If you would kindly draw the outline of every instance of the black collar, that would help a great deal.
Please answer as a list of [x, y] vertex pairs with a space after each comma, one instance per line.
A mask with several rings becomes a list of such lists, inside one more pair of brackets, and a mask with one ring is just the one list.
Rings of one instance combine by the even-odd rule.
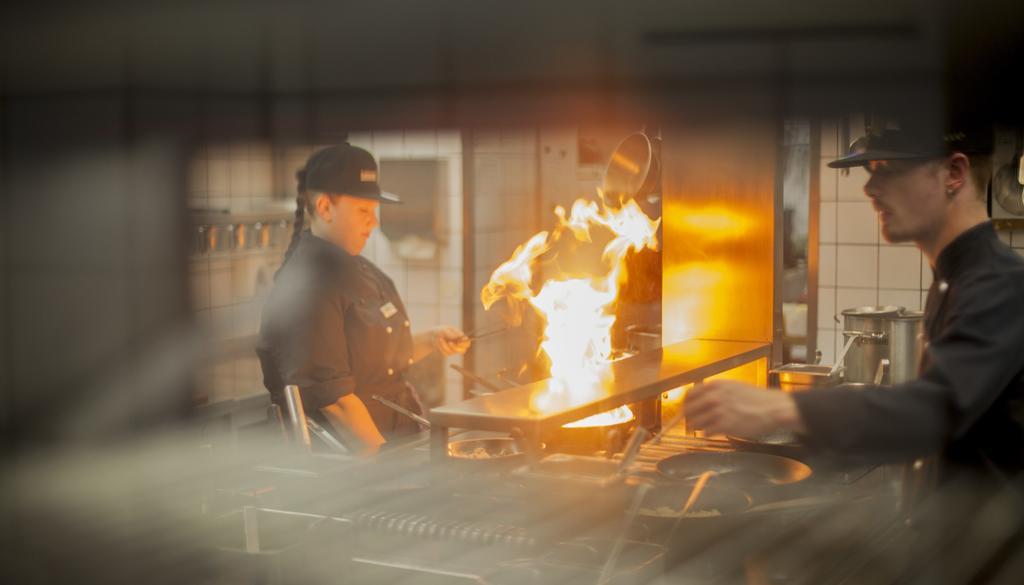
[[310, 249], [316, 257], [335, 259], [345, 264], [354, 264], [358, 262], [359, 257], [351, 255], [343, 249], [329, 241], [314, 235], [308, 230], [304, 230], [300, 235], [300, 240], [299, 244]]
[[998, 239], [994, 226], [990, 221], [986, 221], [965, 231], [958, 236], [941, 251], [937, 259], [934, 273], [937, 279], [950, 279], [965, 271], [970, 266], [977, 263], [978, 256], [977, 252], [980, 248], [990, 245], [991, 241]]

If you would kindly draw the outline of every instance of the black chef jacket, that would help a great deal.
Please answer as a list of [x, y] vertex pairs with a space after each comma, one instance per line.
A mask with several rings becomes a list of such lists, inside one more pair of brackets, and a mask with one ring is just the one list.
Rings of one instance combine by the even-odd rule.
[[333, 244], [306, 231], [302, 233], [292, 254], [278, 274], [275, 285], [264, 306], [257, 350], [266, 387], [276, 403], [283, 405], [284, 385], [298, 385], [306, 415], [318, 416], [320, 408], [331, 405], [344, 395], [354, 393], [362, 399], [381, 433], [387, 438], [419, 431], [417, 424], [369, 398], [376, 393], [419, 413], [423, 412], [414, 391], [404, 380], [403, 373], [412, 363], [413, 344], [408, 316], [392, 280], [372, 263], [361, 256], [353, 256]]
[[870, 386], [862, 390], [845, 387], [793, 394], [808, 432], [805, 440], [809, 445], [832, 453], [880, 462], [902, 461], [938, 454], [941, 481], [968, 474], [985, 480], [1010, 478], [1024, 471], [1024, 259], [999, 240], [990, 222], [969, 229], [942, 250], [937, 260], [925, 310], [925, 349], [919, 378], [889, 387]]

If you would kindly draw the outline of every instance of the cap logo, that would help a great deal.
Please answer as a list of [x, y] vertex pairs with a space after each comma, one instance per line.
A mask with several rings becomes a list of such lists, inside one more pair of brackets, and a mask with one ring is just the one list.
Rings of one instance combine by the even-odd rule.
[[376, 170], [372, 169], [361, 169], [360, 172], [360, 182], [373, 182], [377, 181], [378, 174]]

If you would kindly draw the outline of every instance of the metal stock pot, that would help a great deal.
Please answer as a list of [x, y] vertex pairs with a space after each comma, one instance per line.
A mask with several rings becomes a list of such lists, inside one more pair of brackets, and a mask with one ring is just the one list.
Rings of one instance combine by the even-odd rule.
[[850, 346], [843, 359], [845, 370], [844, 382], [876, 383], [876, 376], [881, 373], [881, 383], [888, 384], [899, 383], [916, 377], [922, 347], [923, 313], [893, 306], [851, 308], [841, 311], [844, 318], [844, 341]]

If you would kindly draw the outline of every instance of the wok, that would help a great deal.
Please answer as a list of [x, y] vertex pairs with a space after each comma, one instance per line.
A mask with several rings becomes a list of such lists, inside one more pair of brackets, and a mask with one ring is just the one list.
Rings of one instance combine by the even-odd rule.
[[695, 481], [704, 472], [713, 471], [718, 474], [713, 479], [713, 483], [752, 487], [789, 484], [804, 480], [812, 474], [811, 468], [799, 461], [786, 457], [762, 453], [733, 451], [735, 452], [694, 452], [675, 455], [657, 462], [657, 471], [670, 479], [687, 482]]
[[660, 169], [652, 142], [645, 133], [638, 132], [627, 137], [618, 145], [612, 155], [604, 176], [602, 189], [608, 199], [613, 202], [624, 201], [642, 196], [651, 192], [657, 184]]

